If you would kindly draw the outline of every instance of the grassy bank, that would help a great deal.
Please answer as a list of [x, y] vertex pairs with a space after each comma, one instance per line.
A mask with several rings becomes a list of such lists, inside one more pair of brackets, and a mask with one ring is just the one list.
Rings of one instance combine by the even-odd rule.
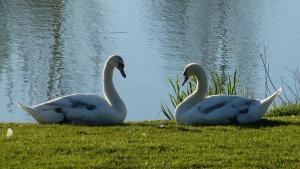
[[[123, 168], [300, 168], [300, 147], [299, 143], [300, 117], [295, 115], [294, 117], [269, 117], [258, 123], [249, 125], [189, 126], [178, 125], [173, 121], [132, 122], [117, 126], [96, 127], [64, 125], [15, 124], [0, 124], [0, 168], [117, 168], [115, 167]], [[14, 134], [12, 138], [6, 138], [6, 130], [10, 127], [14, 130]]]
[[292, 104], [283, 104], [275, 108], [270, 109], [270, 111], [265, 115], [270, 117], [273, 116], [300, 116], [300, 103], [294, 103]]

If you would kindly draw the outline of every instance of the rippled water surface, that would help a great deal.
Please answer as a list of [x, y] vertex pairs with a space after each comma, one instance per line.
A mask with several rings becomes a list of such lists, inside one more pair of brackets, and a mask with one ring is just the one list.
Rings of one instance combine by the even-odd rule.
[[116, 87], [127, 106], [128, 112], [128, 120], [147, 120], [164, 118], [160, 111], [159, 104], [161, 100], [167, 100], [171, 88], [167, 80], [168, 76], [174, 78], [177, 74], [181, 75], [184, 65], [190, 62], [197, 62], [204, 66], [207, 71], [217, 71], [224, 76], [237, 69], [242, 84], [254, 92], [258, 99], [265, 96], [265, 77], [259, 53], [264, 46], [267, 50], [267, 59], [270, 65], [270, 71], [276, 86], [281, 86], [281, 79], [288, 83], [293, 81], [289, 71], [296, 69], [300, 62], [300, 1], [254, 0], [249, 1], [239, 0], [163, 0], [159, 1], [137, 0], [122, 1], [112, 0], [71, 1], [57, 0], [51, 1], [41, 0], [0, 0], [0, 121], [11, 122], [35, 122], [30, 116], [18, 109], [15, 102], [20, 102], [30, 106], [62, 95], [80, 92], [96, 93], [102, 95], [101, 75], [104, 62], [109, 55], [115, 53], [124, 57], [128, 78], [124, 79], [116, 72], [114, 82]]

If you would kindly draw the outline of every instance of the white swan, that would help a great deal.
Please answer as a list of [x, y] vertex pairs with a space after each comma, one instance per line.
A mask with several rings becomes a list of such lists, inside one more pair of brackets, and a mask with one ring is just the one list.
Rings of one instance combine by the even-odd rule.
[[191, 63], [186, 66], [184, 70], [184, 78], [183, 86], [190, 76], [195, 76], [197, 80], [197, 85], [195, 91], [179, 104], [175, 110], [175, 118], [178, 123], [187, 124], [224, 124], [232, 122], [242, 123], [249, 123], [259, 121], [266, 112], [268, 108], [276, 96], [280, 95], [281, 88], [269, 97], [265, 99], [261, 100], [257, 100], [249, 99], [243, 97], [237, 96], [221, 95], [217, 95], [205, 97], [208, 85], [207, 84], [207, 79], [205, 71], [203, 70], [201, 66], [195, 63]]
[[31, 108], [18, 103], [18, 106], [31, 115], [38, 122], [43, 124], [52, 123], [60, 123], [83, 124], [94, 125], [113, 124], [117, 124], [122, 122], [125, 120], [127, 112], [126, 107], [124, 103], [116, 91], [112, 82], [113, 70], [116, 67], [124, 78], [126, 77], [124, 70], [124, 64], [123, 60], [120, 56], [116, 55], [111, 55], [107, 60], [104, 67], [103, 76], [104, 93], [106, 100], [99, 96], [98, 95], [81, 93], [77, 94], [73, 94], [61, 97], [42, 103]]

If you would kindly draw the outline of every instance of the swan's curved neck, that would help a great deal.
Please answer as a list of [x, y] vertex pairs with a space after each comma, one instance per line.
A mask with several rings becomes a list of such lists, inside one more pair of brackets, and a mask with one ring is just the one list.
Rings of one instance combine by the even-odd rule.
[[103, 85], [105, 98], [106, 98], [110, 106], [117, 111], [122, 114], [123, 114], [125, 118], [127, 112], [126, 107], [124, 103], [118, 94], [114, 87], [113, 82], [113, 78], [112, 80], [113, 75], [113, 71], [114, 67], [107, 62], [106, 62], [104, 67], [103, 76]]
[[182, 114], [183, 114], [193, 107], [194, 106], [205, 97], [207, 91], [207, 87], [208, 87], [206, 74], [204, 70], [200, 67], [199, 67], [194, 71], [194, 75], [196, 78], [197, 82], [195, 91], [184, 99], [177, 107], [175, 111], [176, 118]]

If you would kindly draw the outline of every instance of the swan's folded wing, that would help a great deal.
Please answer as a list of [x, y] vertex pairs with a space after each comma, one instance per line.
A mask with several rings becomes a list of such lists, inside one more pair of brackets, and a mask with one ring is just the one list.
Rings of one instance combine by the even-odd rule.
[[229, 122], [236, 121], [238, 116], [242, 114], [247, 114], [249, 111], [251, 106], [259, 101], [256, 100], [248, 99], [238, 96], [227, 96], [223, 95], [225, 96], [214, 96], [208, 97], [204, 99], [195, 106], [192, 111], [196, 112], [196, 111], [200, 113], [204, 123], [225, 123]]
[[41, 119], [45, 119], [41, 122], [46, 123], [80, 123], [97, 124], [116, 123], [120, 121], [120, 117], [119, 113], [115, 110], [108, 104], [106, 100], [99, 96], [90, 94], [73, 94], [48, 101], [33, 107], [34, 109], [38, 111]]
[[94, 109], [98, 106], [108, 106], [108, 103], [102, 98], [96, 95], [86, 94], [74, 94], [72, 95], [66, 95], [68, 96], [61, 97], [45, 102], [34, 107], [37, 110], [42, 111], [53, 110], [57, 109], [59, 111], [58, 109], [77, 108], [84, 108], [89, 110], [93, 110]]

